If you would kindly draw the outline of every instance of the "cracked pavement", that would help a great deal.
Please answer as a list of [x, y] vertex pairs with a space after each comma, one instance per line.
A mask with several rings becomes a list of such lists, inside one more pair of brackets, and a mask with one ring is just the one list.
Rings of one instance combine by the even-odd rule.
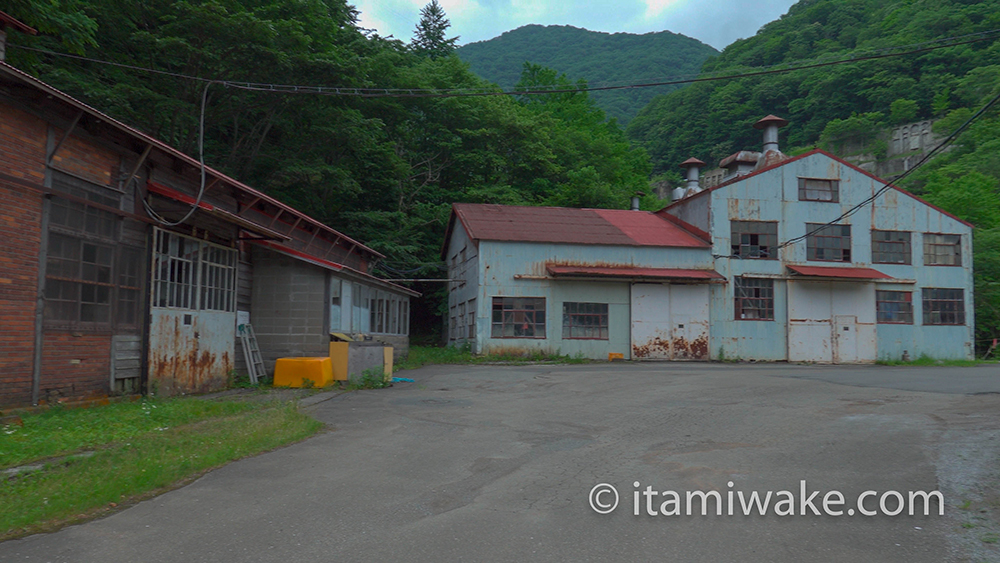
[[[228, 465], [184, 487], [99, 520], [0, 544], [0, 561], [148, 562], [243, 561], [597, 561], [728, 560], [751, 561], [1000, 561], [1000, 544], [990, 541], [1000, 530], [1000, 367], [799, 366], [783, 364], [619, 363], [611, 364], [497, 366], [432, 366], [404, 373], [417, 381], [386, 389], [346, 393], [306, 408], [329, 430], [302, 443]], [[840, 490], [850, 503], [863, 490], [942, 490], [945, 516], [760, 516], [654, 516], [633, 514], [634, 481], [658, 491], [792, 491], [796, 498], [803, 478], [811, 491]], [[612, 483], [620, 493], [620, 506], [603, 516], [591, 510], [587, 494], [597, 483]]]

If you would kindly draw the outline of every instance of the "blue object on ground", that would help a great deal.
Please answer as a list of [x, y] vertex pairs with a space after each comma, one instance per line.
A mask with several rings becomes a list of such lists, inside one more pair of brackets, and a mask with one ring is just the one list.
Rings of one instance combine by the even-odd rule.
[[391, 381], [391, 382], [395, 383], [398, 382], [415, 382], [415, 380], [414, 379], [399, 377], [393, 377]]

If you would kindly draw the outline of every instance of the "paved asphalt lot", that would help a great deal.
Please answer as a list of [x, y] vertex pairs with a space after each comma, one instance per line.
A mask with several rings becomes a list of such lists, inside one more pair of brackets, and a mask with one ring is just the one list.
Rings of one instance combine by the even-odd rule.
[[[404, 373], [417, 381], [385, 389], [344, 394], [308, 407], [331, 430], [303, 443], [229, 465], [185, 487], [94, 522], [0, 544], [1, 561], [160, 562], [507, 561], [1000, 561], [1000, 501], [1000, 367], [962, 368], [825, 367], [764, 364], [629, 363], [616, 364], [501, 366], [434, 366]], [[820, 511], [826, 491], [841, 490], [851, 508], [861, 491], [942, 491], [945, 501], [945, 516], [775, 516], [700, 516], [649, 516], [642, 498], [639, 517], [633, 514], [635, 481], [654, 490], [740, 492], [793, 490], [798, 514], [803, 478]], [[596, 514], [587, 495], [599, 482], [613, 484], [620, 492], [620, 505], [609, 515]]]

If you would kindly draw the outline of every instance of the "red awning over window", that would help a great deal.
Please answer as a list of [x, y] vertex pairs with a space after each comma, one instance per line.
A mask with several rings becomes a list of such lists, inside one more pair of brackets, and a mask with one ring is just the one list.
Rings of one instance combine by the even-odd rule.
[[832, 267], [811, 266], [789, 265], [788, 268], [793, 272], [803, 276], [814, 277], [865, 280], [892, 279], [892, 277], [874, 269], [870, 268]]
[[725, 279], [722, 275], [713, 270], [622, 267], [608, 266], [583, 266], [548, 264], [546, 268], [549, 274], [555, 277], [592, 277], [670, 279], [701, 280], [717, 280]]

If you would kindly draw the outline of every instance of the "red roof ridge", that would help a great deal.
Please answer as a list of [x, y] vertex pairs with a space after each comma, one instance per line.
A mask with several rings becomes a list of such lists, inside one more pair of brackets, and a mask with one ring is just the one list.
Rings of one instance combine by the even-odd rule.
[[[0, 69], [58, 98], [67, 103], [95, 116], [125, 133], [142, 140], [160, 150], [193, 166], [200, 168], [200, 161], [156, 138], [122, 122], [84, 103], [54, 87], [0, 60]], [[270, 196], [224, 174], [206, 165], [205, 171], [230, 186], [277, 207], [302, 218], [313, 226], [327, 231], [355, 245], [374, 256], [385, 258], [383, 254], [296, 209]]]

